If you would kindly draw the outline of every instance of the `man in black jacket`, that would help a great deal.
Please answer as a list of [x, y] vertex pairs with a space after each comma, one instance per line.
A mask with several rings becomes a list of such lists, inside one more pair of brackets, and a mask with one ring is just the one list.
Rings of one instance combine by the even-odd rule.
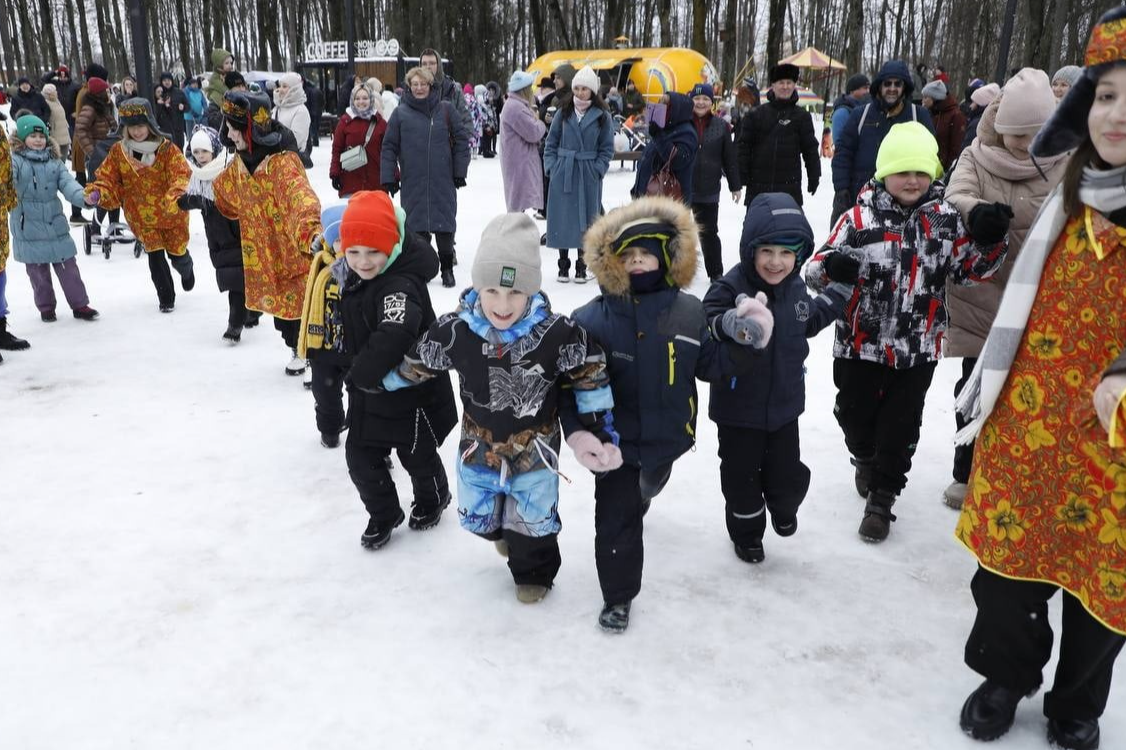
[[453, 105], [463, 122], [466, 132], [473, 132], [473, 120], [466, 103], [461, 86], [456, 80], [445, 76], [440, 55], [433, 48], [427, 48], [420, 54], [419, 65], [430, 70], [434, 77], [433, 88], [438, 91], [441, 99], [446, 101]]
[[810, 114], [797, 106], [798, 98], [797, 88], [798, 68], [790, 64], [779, 64], [770, 70], [771, 88], [767, 95], [767, 103], [752, 110], [746, 117], [739, 134], [739, 168], [742, 184], [746, 189], [745, 204], [749, 206], [754, 197], [760, 193], [779, 192], [790, 194], [801, 206], [801, 163], [804, 159], [807, 175], [807, 190], [811, 195], [815, 193], [821, 176], [818, 142]]

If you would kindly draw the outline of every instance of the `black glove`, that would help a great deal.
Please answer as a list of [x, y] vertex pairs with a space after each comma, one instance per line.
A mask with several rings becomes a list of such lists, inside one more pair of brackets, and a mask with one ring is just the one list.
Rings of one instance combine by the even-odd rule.
[[454, 178], [454, 183], [456, 190], [466, 186], [466, 180], [463, 178]]
[[860, 261], [856, 258], [840, 252], [833, 252], [824, 262], [825, 274], [833, 281], [850, 285], [855, 284], [859, 279]]
[[816, 193], [819, 183], [819, 179], [809, 179], [807, 186], [807, 190], [808, 194], [813, 195]]
[[339, 192], [343, 189], [343, 185], [342, 180], [339, 176], [331, 178], [331, 184], [334, 190]]
[[850, 189], [846, 188], [836, 191], [834, 196], [833, 205], [834, 210], [842, 213], [855, 204]]
[[1002, 241], [1007, 234], [1013, 214], [1012, 208], [1006, 204], [997, 202], [990, 204], [979, 204], [972, 209], [969, 216], [969, 231], [974, 240], [986, 244], [994, 244]]
[[400, 184], [397, 182], [391, 182], [389, 183], [384, 183], [382, 187], [389, 195], [393, 197], [399, 192], [400, 188]]
[[184, 194], [177, 199], [177, 205], [180, 210], [187, 211], [197, 208], [202, 208], [202, 197]]

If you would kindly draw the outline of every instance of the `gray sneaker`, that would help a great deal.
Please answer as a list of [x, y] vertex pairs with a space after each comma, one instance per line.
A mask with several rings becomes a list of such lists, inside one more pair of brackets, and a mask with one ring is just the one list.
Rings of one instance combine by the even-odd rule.
[[968, 488], [967, 483], [953, 481], [943, 492], [943, 500], [944, 504], [953, 509], [958, 510], [962, 508]]

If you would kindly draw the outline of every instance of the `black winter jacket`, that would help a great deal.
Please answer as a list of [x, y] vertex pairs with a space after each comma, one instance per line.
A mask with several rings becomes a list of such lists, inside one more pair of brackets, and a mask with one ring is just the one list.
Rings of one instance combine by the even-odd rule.
[[749, 206], [755, 195], [768, 192], [786, 192], [802, 205], [802, 181], [801, 168], [804, 161], [809, 184], [819, 183], [821, 173], [819, 143], [810, 114], [797, 106], [798, 96], [796, 91], [787, 101], [777, 101], [772, 91], [767, 94], [768, 102], [752, 110], [741, 127], [739, 141], [739, 169], [741, 181], [746, 190], [745, 204]]
[[242, 291], [245, 283], [243, 265], [240, 225], [238, 221], [227, 218], [217, 209], [214, 202], [202, 196], [185, 194], [179, 198], [178, 205], [183, 211], [200, 210], [203, 219], [211, 262], [215, 269], [218, 288], [222, 292], [234, 290]]
[[382, 392], [379, 385], [386, 374], [397, 367], [422, 333], [436, 320], [426, 285], [439, 271], [438, 257], [431, 246], [413, 233], [407, 232], [400, 255], [385, 272], [366, 282], [350, 272], [345, 282], [340, 301], [345, 352], [351, 359], [351, 367], [346, 378], [349, 395], [348, 421], [350, 438], [369, 444], [408, 449], [419, 443], [441, 445], [458, 421], [449, 374], [439, 373], [417, 387], [394, 393]]
[[17, 119], [20, 111], [26, 109], [46, 123], [50, 123], [50, 109], [45, 97], [33, 87], [26, 94], [16, 88], [10, 96], [10, 115], [13, 122]]
[[733, 193], [739, 191], [742, 185], [738, 169], [737, 149], [732, 136], [732, 127], [722, 118], [709, 113], [702, 119], [693, 117], [693, 123], [699, 140], [694, 169], [692, 202], [697, 203], [718, 203], [721, 195], [721, 176], [726, 176], [729, 191]]
[[695, 128], [692, 124], [692, 100], [684, 94], [670, 92], [665, 126], [660, 126], [655, 123], [648, 125], [651, 139], [644, 149], [638, 164], [632, 195], [636, 197], [645, 195], [650, 178], [668, 163], [670, 170], [680, 184], [684, 203], [691, 204], [693, 199], [694, 166], [698, 148], [698, 142]]

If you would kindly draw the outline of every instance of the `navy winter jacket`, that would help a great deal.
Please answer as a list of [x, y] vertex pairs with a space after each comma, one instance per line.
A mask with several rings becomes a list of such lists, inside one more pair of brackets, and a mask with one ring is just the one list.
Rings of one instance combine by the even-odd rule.
[[737, 152], [732, 135], [732, 128], [723, 118], [709, 113], [703, 119], [693, 118], [693, 125], [696, 129], [699, 142], [694, 168], [693, 192], [692, 199], [693, 203], [718, 203], [721, 195], [721, 177], [726, 175], [729, 191], [733, 193], [741, 190], [742, 185], [738, 171]]
[[[833, 183], [835, 192], [848, 188], [855, 199], [863, 185], [875, 175], [876, 156], [883, 139], [894, 124], [918, 120], [934, 134], [934, 126], [929, 112], [924, 107], [910, 103], [914, 87], [906, 62], [893, 60], [884, 64], [870, 85], [871, 102], [853, 109], [838, 139], [835, 139], [835, 153], [832, 163]], [[897, 78], [904, 81], [905, 87], [901, 101], [905, 102], [899, 113], [892, 118], [887, 115], [883, 101], [880, 96], [880, 82], [890, 78]]]
[[775, 193], [758, 195], [747, 210], [740, 249], [741, 262], [711, 286], [703, 301], [711, 334], [719, 340], [728, 340], [721, 327], [723, 313], [736, 306], [736, 299], [741, 293], [753, 297], [760, 291], [765, 292], [775, 320], [770, 343], [751, 361], [749, 372], [711, 385], [709, 417], [718, 424], [769, 431], [775, 431], [796, 419], [803, 413], [805, 403], [804, 362], [809, 352], [807, 340], [841, 316], [849, 288], [834, 284], [815, 299], [808, 293], [799, 273], [800, 264], [778, 285], [770, 285], [755, 271], [754, 254], [756, 246], [785, 238], [803, 237], [811, 244], [813, 239], [809, 225], [788, 195]]
[[649, 131], [652, 138], [645, 148], [639, 161], [632, 194], [635, 198], [645, 195], [650, 178], [669, 161], [671, 171], [681, 186], [683, 203], [690, 205], [693, 201], [694, 167], [697, 155], [698, 141], [696, 130], [692, 123], [692, 100], [684, 94], [670, 92], [665, 126], [659, 126], [655, 123], [650, 124]]
[[[735, 365], [725, 352], [726, 348], [709, 335], [701, 300], [672, 287], [658, 292], [628, 296], [602, 295], [574, 311], [572, 317], [606, 353], [614, 404], [613, 415], [624, 463], [644, 469], [656, 468], [672, 462], [694, 445], [698, 402], [695, 378], [725, 382], [735, 371]], [[569, 408], [563, 415], [566, 434], [581, 428]]]

